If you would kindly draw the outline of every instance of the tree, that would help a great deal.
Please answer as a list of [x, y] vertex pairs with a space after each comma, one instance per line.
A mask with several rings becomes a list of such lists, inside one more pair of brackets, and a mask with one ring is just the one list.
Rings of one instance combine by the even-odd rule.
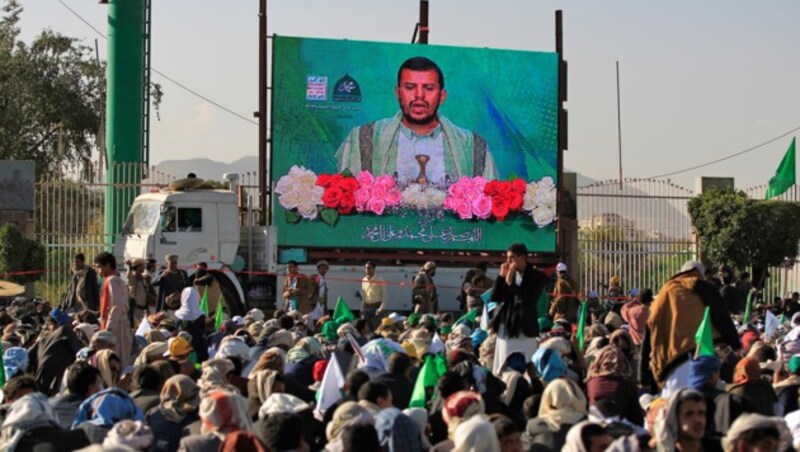
[[16, 0], [0, 1], [6, 4], [0, 8], [0, 159], [34, 160], [38, 180], [44, 180], [73, 172], [85, 179], [93, 178], [91, 158], [102, 124], [102, 113], [105, 107], [105, 64], [94, 60], [94, 50], [72, 38], [50, 31], [44, 31], [28, 45], [19, 39], [19, 23], [23, 9]]
[[11, 275], [3, 278], [21, 284], [35, 281], [41, 278], [44, 273], [38, 272], [45, 268], [46, 258], [45, 248], [39, 242], [24, 237], [17, 227], [11, 224], [0, 226], [0, 274], [27, 272], [34, 272], [36, 273]]
[[800, 215], [800, 204], [786, 201], [765, 201], [749, 199], [743, 192], [730, 189], [716, 189], [702, 194], [689, 201], [689, 214], [700, 241], [701, 253], [706, 260], [716, 263], [725, 263], [738, 268], [753, 267], [754, 281], [758, 281], [757, 270], [780, 265], [788, 258], [793, 261], [797, 258], [800, 239], [800, 223], [796, 222]]

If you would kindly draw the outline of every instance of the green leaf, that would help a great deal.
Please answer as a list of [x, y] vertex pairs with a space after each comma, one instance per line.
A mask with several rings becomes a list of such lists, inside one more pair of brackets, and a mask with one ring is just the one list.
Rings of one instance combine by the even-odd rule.
[[301, 219], [301, 217], [296, 211], [292, 210], [285, 210], [285, 218], [287, 222], [288, 223], [293, 224], [298, 223]]
[[342, 176], [347, 177], [353, 177], [353, 175], [351, 171], [347, 168], [345, 168], [341, 173]]
[[506, 181], [513, 181], [518, 178], [520, 178], [516, 173], [512, 172], [506, 179]]
[[325, 208], [320, 212], [320, 216], [325, 223], [331, 226], [334, 226], [338, 220], [339, 214], [337, 210], [329, 208]]

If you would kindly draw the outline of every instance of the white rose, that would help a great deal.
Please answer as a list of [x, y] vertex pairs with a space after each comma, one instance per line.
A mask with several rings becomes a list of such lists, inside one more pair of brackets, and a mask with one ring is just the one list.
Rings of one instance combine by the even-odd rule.
[[536, 194], [537, 202], [538, 206], [543, 207], [553, 208], [555, 205], [557, 200], [557, 196], [555, 188], [552, 188], [544, 190], [540, 187]]
[[523, 198], [523, 209], [527, 211], [531, 211], [535, 208], [537, 204], [537, 200], [536, 196], [538, 189], [536, 182], [530, 182], [526, 187], [526, 192]]
[[306, 201], [298, 206], [298, 212], [300, 216], [306, 219], [311, 220], [315, 219], [317, 216], [317, 204], [309, 201]]
[[301, 204], [302, 200], [302, 196], [300, 190], [293, 189], [283, 194], [279, 197], [279, 201], [280, 205], [286, 209], [290, 210], [296, 208]]
[[531, 213], [533, 220], [537, 226], [541, 228], [550, 224], [554, 221], [555, 214], [554, 211], [547, 207], [541, 206], [535, 208]]

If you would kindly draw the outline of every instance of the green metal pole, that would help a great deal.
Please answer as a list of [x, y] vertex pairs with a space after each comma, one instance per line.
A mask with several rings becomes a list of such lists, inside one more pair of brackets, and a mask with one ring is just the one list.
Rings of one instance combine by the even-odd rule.
[[112, 246], [137, 193], [142, 173], [141, 165], [143, 116], [144, 50], [144, 0], [108, 0], [108, 40], [106, 126], [107, 159], [108, 165], [105, 204], [105, 240], [108, 247]]

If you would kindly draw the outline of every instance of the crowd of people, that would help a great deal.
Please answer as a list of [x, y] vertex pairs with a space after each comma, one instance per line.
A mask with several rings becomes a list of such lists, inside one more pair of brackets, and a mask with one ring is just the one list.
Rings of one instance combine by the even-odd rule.
[[327, 262], [318, 262], [319, 274], [307, 278], [290, 262], [284, 280], [285, 310], [251, 309], [236, 316], [220, 295], [219, 283], [203, 265], [191, 277], [178, 266], [177, 256], [168, 256], [160, 272], [155, 261], [139, 260], [128, 263], [128, 275], [119, 275], [113, 254], [101, 253], [89, 264], [78, 254], [65, 296], [56, 303], [18, 297], [0, 309], [3, 357], [0, 449], [9, 451], [122, 450], [159, 451], [504, 451], [785, 451], [800, 445], [800, 293], [785, 300], [763, 300], [745, 273], [736, 278], [725, 265], [710, 273], [698, 262], [690, 261], [660, 288], [623, 290], [621, 278], [612, 276], [603, 294], [590, 290], [584, 293], [561, 262], [550, 275], [528, 263], [525, 245], [510, 246], [494, 280], [482, 264], [465, 276], [460, 298], [462, 312], [440, 312], [434, 281], [436, 264], [425, 263], [414, 281], [414, 312], [386, 312], [387, 283], [376, 274], [376, 262], [366, 262], [358, 317], [341, 300], [328, 312]]

